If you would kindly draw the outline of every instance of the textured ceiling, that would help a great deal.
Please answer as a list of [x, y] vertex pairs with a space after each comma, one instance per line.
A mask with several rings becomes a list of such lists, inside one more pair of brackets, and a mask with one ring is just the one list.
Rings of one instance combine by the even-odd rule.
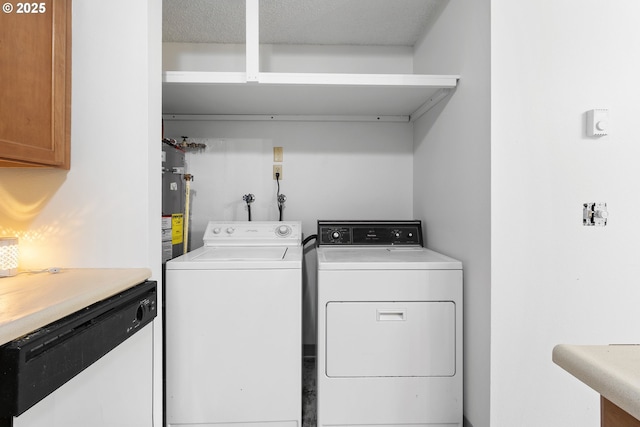
[[[449, 0], [260, 0], [260, 42], [268, 44], [333, 44], [413, 46], [434, 20]], [[163, 42], [245, 43], [245, 2], [241, 0], [163, 0]]]

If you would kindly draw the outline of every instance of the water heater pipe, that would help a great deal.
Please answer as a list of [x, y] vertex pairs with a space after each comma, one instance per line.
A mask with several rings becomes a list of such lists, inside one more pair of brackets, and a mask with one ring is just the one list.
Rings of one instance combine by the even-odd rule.
[[183, 254], [187, 254], [188, 250], [189, 222], [190, 200], [190, 183], [193, 179], [193, 176], [190, 174], [185, 174], [184, 178], [186, 182], [185, 185], [185, 208], [184, 227], [183, 231], [184, 235]]

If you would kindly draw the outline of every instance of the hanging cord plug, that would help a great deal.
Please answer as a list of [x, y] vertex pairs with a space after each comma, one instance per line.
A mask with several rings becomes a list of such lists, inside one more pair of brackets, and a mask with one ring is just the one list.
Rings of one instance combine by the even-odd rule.
[[279, 194], [277, 198], [278, 202], [279, 217], [279, 221], [282, 221], [283, 219], [283, 210], [285, 206], [286, 198], [287, 197], [283, 194]]
[[277, 203], [279, 214], [279, 221], [283, 221], [283, 211], [286, 200], [286, 196], [284, 194], [280, 194], [280, 185], [279, 180], [280, 172], [275, 172], [277, 187]]
[[249, 194], [244, 195], [242, 199], [246, 202], [248, 215], [248, 221], [252, 221], [251, 214], [251, 203], [255, 202], [255, 198], [254, 194], [249, 193]]

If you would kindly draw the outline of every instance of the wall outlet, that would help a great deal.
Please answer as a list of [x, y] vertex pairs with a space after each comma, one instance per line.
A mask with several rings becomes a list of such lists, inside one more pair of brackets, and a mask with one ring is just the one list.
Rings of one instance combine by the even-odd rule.
[[276, 180], [276, 173], [279, 173], [278, 180], [282, 181], [283, 179], [283, 166], [274, 164], [273, 167], [273, 180]]

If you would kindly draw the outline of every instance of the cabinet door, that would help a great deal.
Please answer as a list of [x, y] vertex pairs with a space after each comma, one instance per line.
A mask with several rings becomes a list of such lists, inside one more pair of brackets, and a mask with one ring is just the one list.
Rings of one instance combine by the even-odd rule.
[[70, 138], [71, 68], [71, 0], [47, 0], [33, 3], [4, 2], [0, 30], [0, 81], [2, 88], [0, 99], [0, 166], [51, 166], [68, 169], [70, 160], [69, 142]]

